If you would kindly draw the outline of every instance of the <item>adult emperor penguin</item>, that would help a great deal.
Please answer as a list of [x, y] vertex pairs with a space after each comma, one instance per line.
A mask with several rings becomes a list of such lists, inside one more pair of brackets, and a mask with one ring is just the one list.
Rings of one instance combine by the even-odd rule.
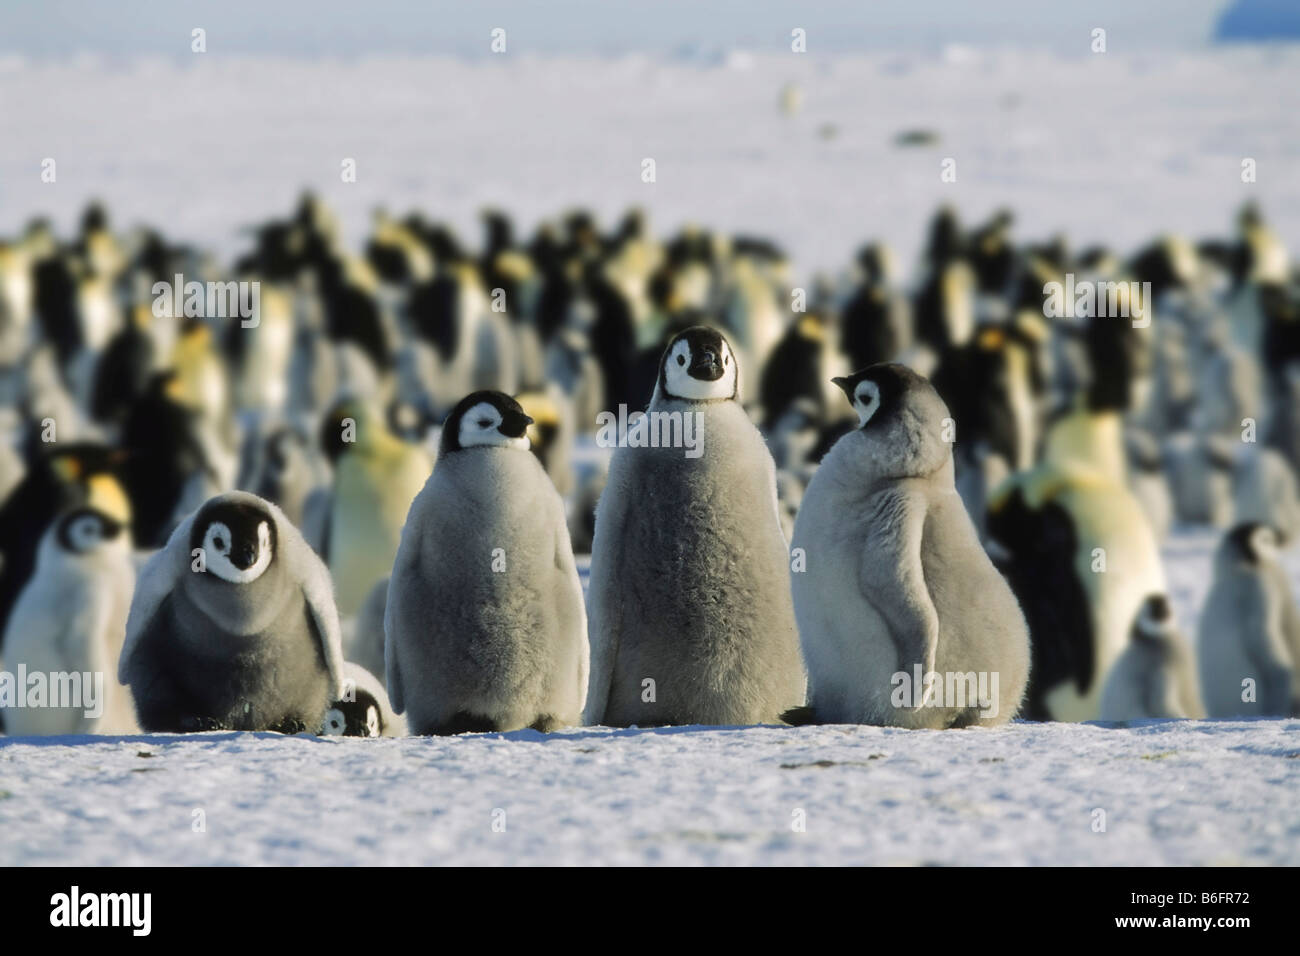
[[[774, 465], [759, 433], [740, 404], [740, 368], [727, 340], [713, 328], [693, 327], [673, 336], [663, 354], [649, 411], [613, 455], [606, 488], [597, 508], [589, 587], [592, 676], [585, 722], [615, 726], [681, 724], [735, 725], [778, 722], [782, 713], [804, 703], [805, 682], [787, 577], [789, 556], [779, 522]], [[688, 426], [695, 437], [694, 451], [686, 442]], [[671, 448], [674, 422], [681, 441]]]
[[532, 421], [515, 400], [500, 392], [478, 391], [459, 401], [444, 423], [438, 460], [432, 475], [411, 506], [390, 580], [384, 625], [387, 687], [395, 712], [406, 713], [411, 732], [419, 734], [507, 731], [527, 727], [547, 731], [579, 723], [587, 688], [589, 654], [581, 584], [569, 542], [562, 500], [532, 452], [524, 431]]
[[[809, 671], [811, 707], [818, 721], [930, 728], [1005, 723], [1018, 711], [1029, 673], [1029, 632], [1015, 597], [986, 554], [956, 489], [951, 445], [942, 435], [949, 411], [928, 381], [902, 365], [882, 363], [837, 380], [856, 410], [860, 426], [839, 440], [826, 455], [806, 491], [795, 525], [792, 554], [806, 556], [806, 569], [792, 568], [791, 581], [803, 652]], [[933, 696], [924, 694], [931, 681]]]
[[1128, 488], [1121, 415], [1132, 407], [1141, 388], [1144, 367], [1141, 343], [1130, 339], [1130, 325], [1102, 317], [1093, 335], [1091, 381], [1075, 396], [1074, 406], [1048, 426], [1042, 462], [1007, 479], [989, 498], [988, 530], [999, 554], [999, 565], [1019, 599], [1032, 635], [1033, 666], [1022, 715], [1030, 719], [1078, 721], [1098, 719], [1101, 690], [1110, 667], [1127, 646], [1133, 622], [1148, 595], [1167, 591], [1159, 547], [1148, 516]]
[[328, 706], [343, 696], [343, 663], [339, 623], [327, 570], [280, 510], [268, 501], [244, 492], [230, 492], [212, 498], [179, 525], [168, 541], [144, 566], [131, 606], [118, 677], [132, 688], [140, 727], [149, 732], [182, 732], [223, 729], [319, 732]]
[[23, 665], [29, 675], [42, 674], [49, 679], [48, 694], [55, 694], [57, 673], [80, 687], [80, 700], [68, 701], [69, 706], [56, 706], [52, 697], [38, 706], [8, 708], [3, 719], [10, 735], [97, 733], [128, 733], [136, 730], [130, 692], [117, 681], [117, 663], [123, 644], [130, 597], [135, 581], [127, 526], [93, 507], [81, 506], [66, 513], [51, 526], [40, 543], [35, 571], [20, 595], [6, 626], [2, 648], [10, 672]]
[[345, 400], [326, 418], [321, 431], [323, 445], [334, 462], [333, 494], [322, 551], [336, 586], [339, 612], [347, 617], [356, 614], [376, 583], [389, 575], [410, 505], [430, 474], [431, 460], [423, 447], [402, 441], [391, 433], [383, 419], [368, 403]]
[[1100, 702], [1100, 719], [1104, 721], [1125, 721], [1145, 719], [1196, 718], [1204, 716], [1197, 685], [1195, 664], [1190, 647], [1176, 625], [1166, 595], [1151, 595], [1144, 602], [1134, 623], [1128, 646], [1116, 661], [1106, 679]]
[[1249, 716], [1294, 716], [1300, 713], [1300, 615], [1285, 572], [1278, 560], [1278, 537], [1270, 526], [1247, 522], [1228, 531], [1214, 555], [1214, 579], [1201, 614], [1198, 641], [1200, 680], [1207, 716], [1214, 718]]

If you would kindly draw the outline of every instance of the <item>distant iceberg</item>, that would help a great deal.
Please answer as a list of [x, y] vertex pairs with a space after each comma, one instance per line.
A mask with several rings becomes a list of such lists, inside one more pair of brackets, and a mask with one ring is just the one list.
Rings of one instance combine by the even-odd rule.
[[1300, 41], [1300, 4], [1293, 0], [1236, 0], [1224, 13], [1218, 22], [1214, 37], [1217, 42], [1255, 42], [1262, 41], [1295, 42]]

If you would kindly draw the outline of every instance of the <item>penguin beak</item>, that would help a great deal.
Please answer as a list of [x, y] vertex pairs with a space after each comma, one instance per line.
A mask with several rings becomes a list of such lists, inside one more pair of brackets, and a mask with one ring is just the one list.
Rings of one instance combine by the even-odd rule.
[[251, 544], [245, 544], [233, 549], [230, 556], [231, 563], [239, 570], [246, 570], [256, 562], [257, 556], [257, 548]]
[[720, 356], [712, 348], [705, 348], [698, 354], [692, 356], [692, 361], [687, 372], [694, 378], [706, 381], [715, 381], [722, 377], [723, 368]]
[[503, 415], [502, 421], [498, 428], [499, 432], [509, 438], [518, 438], [523, 437], [528, 426], [534, 423], [534, 419], [522, 412], [506, 411]]
[[831, 379], [833, 384], [840, 388], [852, 403], [853, 397], [849, 380], [844, 377], [835, 377]]

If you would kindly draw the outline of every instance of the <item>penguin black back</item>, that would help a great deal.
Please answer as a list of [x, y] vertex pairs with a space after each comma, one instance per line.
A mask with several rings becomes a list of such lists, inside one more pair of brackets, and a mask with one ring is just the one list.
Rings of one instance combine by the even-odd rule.
[[1018, 598], [1028, 623], [1031, 641], [1031, 666], [1029, 683], [1021, 715], [1030, 720], [1051, 720], [1044, 697], [1047, 690], [1068, 679], [1083, 694], [1094, 682], [1096, 662], [1093, 643], [1091, 606], [1073, 568], [1079, 540], [1068, 512], [1052, 501], [1035, 510], [1029, 508], [1019, 488], [1000, 506], [989, 510], [988, 532], [1009, 554], [1009, 558], [995, 562]]

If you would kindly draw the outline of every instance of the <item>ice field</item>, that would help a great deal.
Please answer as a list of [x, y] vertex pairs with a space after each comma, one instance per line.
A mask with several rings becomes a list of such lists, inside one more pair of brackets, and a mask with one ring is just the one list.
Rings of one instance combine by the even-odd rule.
[[[91, 197], [105, 200], [119, 224], [152, 223], [227, 260], [251, 243], [243, 228], [289, 209], [305, 185], [319, 190], [356, 246], [379, 204], [398, 214], [418, 207], [478, 237], [477, 212], [488, 203], [511, 211], [522, 232], [571, 205], [590, 206], [605, 222], [632, 204], [643, 204], [659, 234], [688, 221], [773, 238], [791, 253], [795, 282], [845, 266], [868, 239], [890, 241], [909, 274], [934, 207], [948, 200], [971, 222], [1005, 204], [1017, 213], [1016, 236], [1028, 242], [1063, 230], [1077, 249], [1102, 240], [1127, 253], [1158, 233], [1225, 234], [1243, 200], [1256, 199], [1291, 253], [1300, 248], [1300, 50], [1132, 53], [1113, 37], [1113, 53], [1069, 57], [951, 48], [941, 54], [582, 59], [552, 60], [521, 54], [477, 60], [242, 60], [210, 54], [178, 61], [0, 61], [0, 234], [18, 233], [32, 216], [47, 215], [66, 233]], [[1020, 723], [997, 729], [915, 732], [870, 727], [601, 729], [380, 741], [223, 733], [173, 737], [0, 739], [0, 864], [1068, 864], [1073, 865], [1300, 864], [1300, 719], [1263, 721], [1153, 722], [1134, 727]], [[1164, 544], [1171, 600], [1189, 636], [1209, 583], [1214, 531], [1183, 529]], [[912, 130], [938, 134], [934, 146], [899, 147], [896, 136]], [[940, 183], [940, 162], [957, 159], [957, 183]], [[340, 182], [340, 161], [356, 159], [357, 183]], [[1258, 182], [1241, 183], [1242, 158], [1257, 161]], [[777, 105], [786, 86], [801, 106], [788, 115]], [[41, 183], [41, 161], [57, 160], [57, 181]], [[656, 159], [656, 182], [641, 181], [642, 159]], [[1300, 588], [1300, 553], [1286, 561]]]
[[[338, 215], [354, 246], [365, 234], [377, 204], [397, 214], [417, 207], [477, 237], [479, 209], [491, 203], [509, 211], [522, 231], [576, 204], [609, 219], [641, 203], [659, 233], [689, 222], [770, 237], [788, 250], [796, 277], [846, 267], [858, 246], [875, 237], [890, 241], [909, 272], [934, 207], [947, 200], [974, 222], [1004, 204], [1017, 214], [1016, 234], [1027, 241], [1063, 230], [1077, 249], [1101, 240], [1126, 253], [1164, 230], [1199, 236], [1223, 233], [1244, 200], [1257, 199], [1289, 249], [1300, 248], [1300, 181], [1294, 118], [1300, 111], [1300, 50], [1288, 47], [1135, 54], [1115, 35], [1108, 53], [1076, 55], [950, 48], [941, 54], [747, 55], [669, 60], [630, 56], [615, 59], [539, 58], [521, 52], [479, 59], [243, 60], [211, 52], [175, 60], [0, 60], [0, 114], [5, 117], [0, 163], [0, 234], [18, 231], [32, 216], [45, 215], [67, 230], [92, 196], [106, 201], [121, 226], [144, 221], [227, 258], [252, 242], [240, 229], [290, 209], [303, 186], [312, 186]], [[899, 148], [897, 135], [915, 129], [939, 134], [933, 147]], [[788, 116], [778, 106], [785, 86], [797, 87], [801, 109]], [[940, 162], [956, 159], [957, 182], [940, 182]], [[41, 183], [41, 161], [56, 159], [57, 182]], [[1244, 157], [1256, 159], [1257, 182], [1240, 182]], [[357, 182], [342, 183], [343, 159], [356, 160]], [[641, 182], [644, 158], [656, 160], [656, 182]]]
[[[933, 732], [859, 726], [629, 729], [585, 728], [544, 735], [533, 731], [449, 738], [367, 739], [220, 733], [173, 737], [0, 739], [0, 865], [29, 864], [876, 864], [1101, 865], [1300, 864], [1300, 719], [1249, 721], [1151, 721], [1134, 727], [1017, 723], [1002, 728]], [[1189, 626], [1208, 586], [1212, 534], [1193, 532], [1176, 535], [1164, 552], [1179, 621]], [[1300, 584], [1300, 560], [1291, 555], [1288, 568]], [[1094, 831], [1097, 810], [1105, 811], [1105, 832]]]

